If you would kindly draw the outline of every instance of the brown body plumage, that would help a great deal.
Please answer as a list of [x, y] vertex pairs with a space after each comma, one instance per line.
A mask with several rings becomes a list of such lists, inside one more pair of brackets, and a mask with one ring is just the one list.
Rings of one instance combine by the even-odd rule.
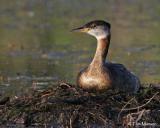
[[98, 90], [103, 91], [110, 88], [115, 89], [119, 91], [124, 91], [130, 93], [134, 93], [138, 91], [140, 84], [139, 80], [134, 74], [130, 72], [121, 64], [112, 63], [108, 62], [105, 62], [106, 57], [108, 52], [110, 41], [110, 35], [111, 37], [110, 28], [110, 24], [106, 22], [102, 21], [92, 21], [82, 27], [73, 30], [79, 31], [86, 32], [93, 36], [97, 38], [97, 47], [95, 55], [92, 61], [89, 66], [82, 70], [78, 75], [77, 80], [77, 84], [82, 88], [88, 90]]

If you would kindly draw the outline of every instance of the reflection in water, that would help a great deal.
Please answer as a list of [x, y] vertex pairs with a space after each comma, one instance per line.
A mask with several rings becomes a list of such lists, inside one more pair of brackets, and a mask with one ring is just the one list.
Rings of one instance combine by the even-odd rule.
[[91, 3], [90, 0], [78, 1], [71, 0], [66, 2], [57, 0], [51, 1], [50, 0], [40, 1], [27, 0], [21, 1], [19, 0], [6, 2], [2, 0], [0, 3], [0, 24], [1, 28], [0, 33], [0, 83], [1, 93], [9, 92], [11, 94], [17, 91], [20, 91], [36, 85], [36, 87], [44, 88], [48, 86], [53, 85], [58, 81], [67, 81], [75, 84], [76, 73], [83, 67], [88, 65], [94, 54], [96, 45], [95, 40], [88, 36], [79, 34], [71, 33], [70, 30], [93, 19], [100, 19], [109, 20], [112, 24], [112, 37], [108, 60], [124, 64], [133, 71], [141, 78], [142, 82], [160, 82], [160, 67], [159, 69], [160, 61], [159, 53], [160, 55], [160, 39], [158, 34], [160, 33], [159, 14], [159, 6], [158, 2], [149, 2], [134, 0], [134, 2], [130, 0], [118, 1], [120, 2], [102, 0], [101, 2], [95, 1]]

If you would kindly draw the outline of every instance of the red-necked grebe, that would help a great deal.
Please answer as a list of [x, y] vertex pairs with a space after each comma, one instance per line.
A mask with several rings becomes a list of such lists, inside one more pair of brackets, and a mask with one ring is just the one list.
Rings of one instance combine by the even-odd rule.
[[138, 91], [140, 84], [139, 78], [134, 75], [134, 74], [130, 72], [121, 64], [113, 63], [109, 62], [105, 62], [109, 47], [111, 35], [110, 29], [111, 27], [110, 23], [104, 21], [98, 20], [94, 21], [92, 21], [79, 28], [73, 29], [73, 31], [88, 33], [90, 35], [94, 36], [97, 40], [97, 47], [95, 55], [92, 61], [89, 66], [82, 70], [78, 75], [77, 80], [77, 84], [82, 88], [86, 90], [105, 90], [110, 88], [115, 89], [119, 91], [123, 91], [129, 93], [134, 93]]

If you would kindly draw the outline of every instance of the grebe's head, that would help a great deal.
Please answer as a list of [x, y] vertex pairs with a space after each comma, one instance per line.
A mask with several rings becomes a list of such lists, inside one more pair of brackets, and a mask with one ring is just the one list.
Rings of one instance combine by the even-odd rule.
[[92, 21], [86, 24], [81, 27], [74, 29], [71, 31], [75, 31], [87, 33], [93, 36], [98, 39], [101, 39], [106, 38], [109, 34], [110, 36], [110, 30], [111, 26], [110, 23], [100, 20], [94, 20], [96, 21]]

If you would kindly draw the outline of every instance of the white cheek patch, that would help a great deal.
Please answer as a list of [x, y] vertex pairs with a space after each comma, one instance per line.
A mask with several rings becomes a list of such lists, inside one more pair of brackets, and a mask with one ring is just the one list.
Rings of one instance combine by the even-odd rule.
[[102, 39], [106, 38], [108, 34], [106, 33], [102, 33], [96, 36], [97, 39]]
[[106, 38], [109, 33], [110, 32], [108, 32], [104, 30], [96, 29], [92, 29], [94, 30], [89, 30], [88, 33], [89, 34], [97, 38], [97, 39], [101, 39]]

